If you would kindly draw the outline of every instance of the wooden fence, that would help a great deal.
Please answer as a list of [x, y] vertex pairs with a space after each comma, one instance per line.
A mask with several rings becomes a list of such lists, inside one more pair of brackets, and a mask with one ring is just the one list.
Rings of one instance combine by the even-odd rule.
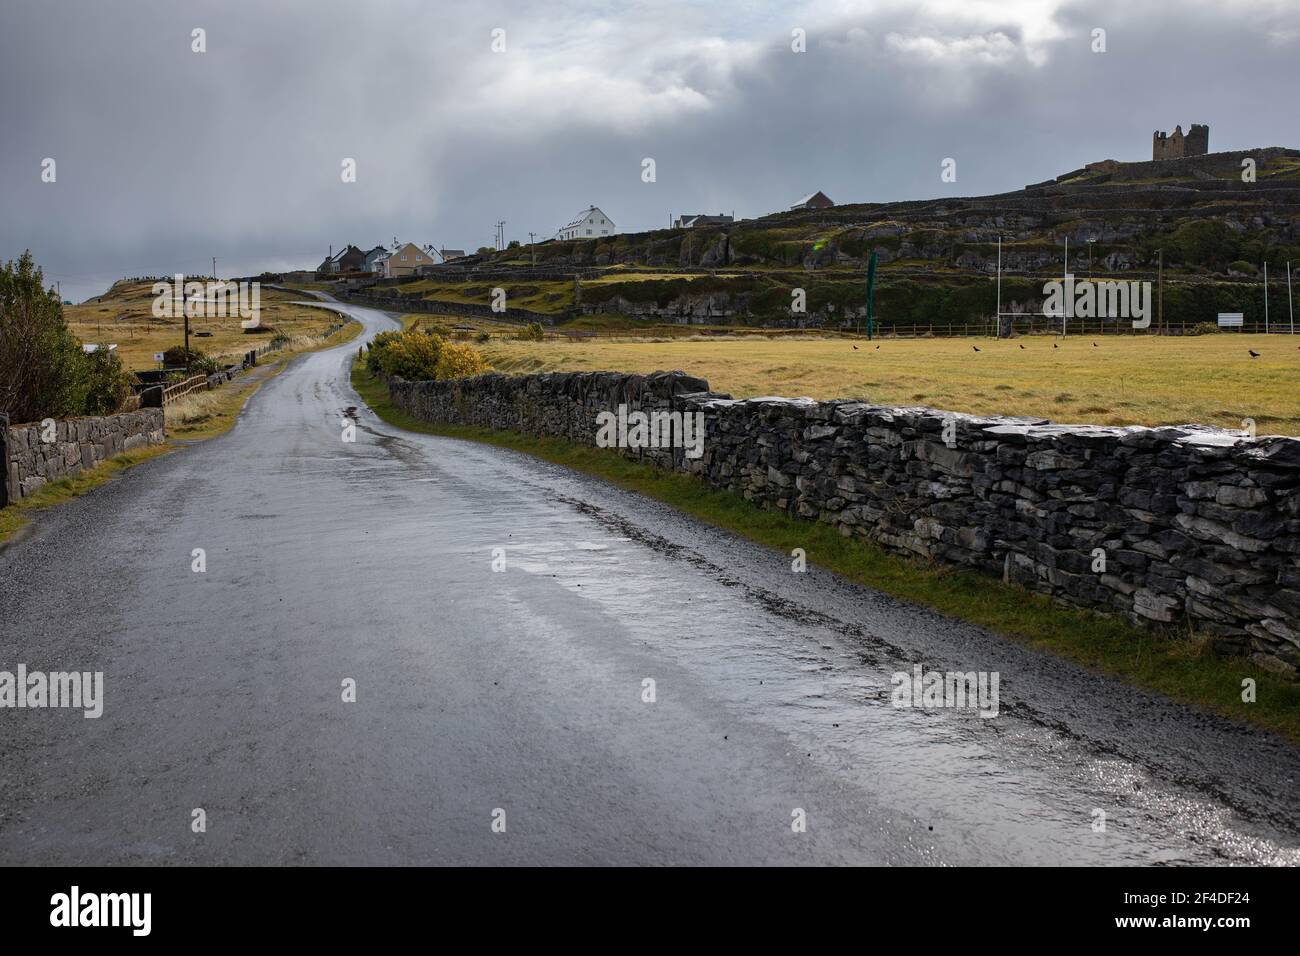
[[173, 402], [198, 389], [208, 387], [208, 376], [204, 374], [198, 374], [190, 377], [165, 388], [163, 392], [163, 402], [164, 406]]

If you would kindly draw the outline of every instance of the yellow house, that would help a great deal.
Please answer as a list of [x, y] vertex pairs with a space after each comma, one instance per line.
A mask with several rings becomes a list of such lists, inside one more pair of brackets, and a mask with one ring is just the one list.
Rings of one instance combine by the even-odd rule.
[[393, 277], [413, 275], [418, 267], [435, 264], [434, 256], [412, 243], [408, 242], [380, 257], [375, 263], [374, 269], [381, 277]]

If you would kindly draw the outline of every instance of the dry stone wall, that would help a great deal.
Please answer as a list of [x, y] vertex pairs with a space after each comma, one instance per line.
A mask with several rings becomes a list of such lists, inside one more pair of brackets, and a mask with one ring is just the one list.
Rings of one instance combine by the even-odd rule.
[[1259, 666], [1295, 679], [1300, 665], [1300, 439], [1247, 437], [1201, 426], [1153, 428], [1058, 425], [1040, 419], [968, 416], [919, 407], [887, 407], [857, 401], [762, 398], [740, 401], [708, 391], [707, 381], [678, 373], [629, 374], [586, 372], [515, 376], [489, 375], [446, 382], [389, 382], [395, 404], [424, 421], [512, 430], [595, 444], [598, 412], [619, 410], [700, 412], [705, 427], [704, 454], [693, 461], [680, 449], [624, 449], [624, 454], [697, 475], [713, 486], [732, 490], [760, 505], [824, 523], [897, 552], [981, 570], [1074, 605], [1125, 615], [1139, 622], [1186, 627], [1209, 638], [1219, 651], [1250, 656]]
[[0, 462], [4, 463], [5, 473], [0, 506], [26, 497], [48, 482], [75, 475], [119, 453], [146, 445], [158, 444], [164, 441], [164, 414], [162, 408], [148, 408], [138, 411], [100, 417], [80, 417], [51, 421], [52, 434], [47, 436], [41, 422], [11, 426], [0, 416]]

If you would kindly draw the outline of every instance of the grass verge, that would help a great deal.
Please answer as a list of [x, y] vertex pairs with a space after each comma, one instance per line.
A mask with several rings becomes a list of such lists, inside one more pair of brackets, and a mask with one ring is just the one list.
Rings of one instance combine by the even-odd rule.
[[[516, 450], [605, 479], [614, 485], [646, 495], [691, 516], [783, 553], [780, 561], [796, 547], [806, 550], [808, 561], [862, 585], [978, 625], [1011, 640], [1056, 655], [1191, 706], [1259, 726], [1300, 745], [1300, 686], [1263, 671], [1244, 659], [1216, 657], [1202, 641], [1179, 633], [1150, 631], [1118, 618], [1062, 608], [1046, 597], [972, 572], [908, 560], [861, 540], [844, 538], [832, 527], [756, 507], [736, 493], [711, 489], [698, 479], [627, 460], [614, 451], [579, 445], [564, 440], [460, 426], [439, 426], [416, 420], [391, 404], [386, 386], [354, 361], [350, 381], [367, 405], [389, 424], [412, 431], [477, 441]], [[1256, 680], [1257, 701], [1249, 704], [1240, 700], [1245, 676]]]

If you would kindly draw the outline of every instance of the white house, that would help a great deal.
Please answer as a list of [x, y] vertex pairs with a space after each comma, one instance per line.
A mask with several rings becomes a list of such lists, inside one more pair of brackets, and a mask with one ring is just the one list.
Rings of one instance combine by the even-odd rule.
[[573, 220], [558, 230], [555, 239], [560, 240], [584, 239], [615, 235], [615, 225], [598, 207], [592, 206], [578, 214]]

